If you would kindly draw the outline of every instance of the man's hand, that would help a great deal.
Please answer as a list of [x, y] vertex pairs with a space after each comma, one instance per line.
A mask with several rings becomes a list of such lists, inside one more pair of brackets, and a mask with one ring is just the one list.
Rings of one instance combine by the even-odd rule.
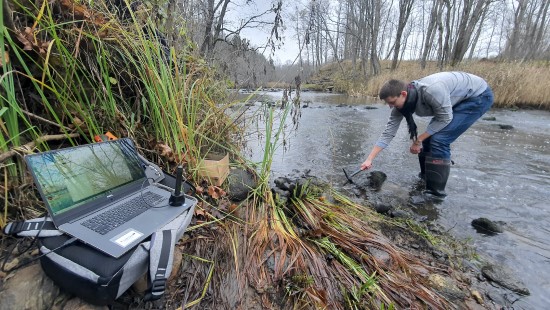
[[366, 159], [368, 160], [366, 160], [361, 164], [360, 169], [363, 170], [367, 170], [371, 168], [372, 168], [372, 160]]
[[422, 150], [422, 143], [420, 141], [416, 140], [412, 143], [412, 144], [410, 148], [410, 152], [413, 154], [419, 154]]

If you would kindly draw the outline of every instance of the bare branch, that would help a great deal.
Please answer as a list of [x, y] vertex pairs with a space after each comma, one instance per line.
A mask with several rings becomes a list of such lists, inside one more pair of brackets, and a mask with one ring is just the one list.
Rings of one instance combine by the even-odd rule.
[[35, 140], [25, 144], [21, 146], [15, 147], [6, 152], [0, 154], [0, 163], [1, 163], [22, 151], [23, 152], [27, 153], [33, 150], [36, 146], [38, 144], [49, 141], [61, 140], [69, 138], [75, 138], [81, 135], [78, 133], [73, 133], [71, 134], [47, 135], [40, 137]]

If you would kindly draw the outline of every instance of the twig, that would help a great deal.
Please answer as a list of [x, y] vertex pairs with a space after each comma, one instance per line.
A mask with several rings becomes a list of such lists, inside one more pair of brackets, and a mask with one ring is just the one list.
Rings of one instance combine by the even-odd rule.
[[69, 131], [73, 130], [67, 127], [66, 127], [54, 122], [29, 112], [25, 110], [21, 109], [22, 112], [28, 116], [34, 118], [38, 120], [54, 126], [58, 127], [67, 131]]
[[23, 150], [29, 151], [33, 149], [38, 144], [49, 141], [61, 140], [69, 138], [75, 138], [81, 135], [78, 133], [74, 133], [70, 134], [48, 135], [41, 136], [35, 140], [28, 143], [24, 145], [15, 147], [8, 151], [0, 154], [0, 164], [7, 159], [10, 158], [18, 153], [18, 151]]
[[456, 227], [457, 223], [454, 224], [456, 225], [454, 225], [444, 232], [448, 233]]

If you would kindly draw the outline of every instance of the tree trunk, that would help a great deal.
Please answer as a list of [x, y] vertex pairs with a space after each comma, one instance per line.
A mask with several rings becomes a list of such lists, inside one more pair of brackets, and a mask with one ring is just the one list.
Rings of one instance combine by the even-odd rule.
[[421, 68], [425, 69], [428, 56], [431, 51], [436, 33], [438, 28], [439, 28], [440, 32], [442, 27], [437, 27], [440, 25], [441, 16], [442, 12], [443, 2], [439, 0], [435, 0], [430, 14], [430, 20], [427, 29], [426, 38], [425, 36], [422, 55], [420, 63]]
[[400, 53], [402, 35], [405, 28], [407, 24], [414, 2], [414, 0], [399, 0], [399, 18], [397, 30], [392, 63], [391, 68], [392, 71], [396, 69]]
[[200, 53], [201, 55], [205, 56], [210, 53], [213, 39], [212, 36], [212, 31], [214, 20], [214, 0], [207, 0], [207, 6], [205, 9], [205, 15], [206, 19], [204, 28], [204, 32], [203, 43], [201, 44]]
[[525, 59], [530, 60], [534, 59], [539, 56], [541, 56], [544, 45], [542, 40], [544, 32], [545, 27], [548, 27], [547, 22], [547, 17], [550, 0], [543, 0], [541, 4], [538, 8], [538, 12], [536, 13], [536, 17], [534, 22], [532, 22], [532, 30], [528, 33], [526, 37], [529, 42]]
[[516, 59], [517, 52], [520, 38], [521, 25], [523, 24], [523, 20], [525, 16], [525, 12], [527, 4], [527, 1], [519, 1], [518, 6], [515, 11], [514, 18], [514, 22], [512, 32], [508, 40], [506, 48], [504, 54], [510, 59]]
[[487, 9], [483, 14], [480, 21], [471, 44], [469, 57], [467, 58], [472, 59], [474, 54], [475, 48], [479, 40], [479, 38], [481, 34], [483, 26], [486, 17]]
[[378, 53], [378, 39], [380, 28], [381, 8], [381, 4], [380, 0], [372, 0], [371, 5], [372, 10], [371, 11], [370, 35], [370, 42], [371, 40], [370, 49], [370, 55], [371, 73], [373, 76], [378, 75], [381, 71], [381, 67], [379, 58]]
[[[447, 12], [446, 11], [445, 29], [443, 29], [443, 25], [441, 23], [440, 38], [440, 53], [438, 62], [438, 66], [441, 71], [445, 66], [447, 64], [450, 52], [450, 45], [451, 35], [453, 31], [452, 22], [452, 11], [453, 5], [450, 0], [444, 0], [444, 2]], [[446, 34], [444, 41], [442, 37], [444, 34]]]
[[458, 28], [458, 32], [452, 52], [451, 65], [454, 66], [461, 62], [468, 48], [474, 30], [479, 21], [487, 8], [487, 0], [465, 0], [464, 3], [463, 13]]

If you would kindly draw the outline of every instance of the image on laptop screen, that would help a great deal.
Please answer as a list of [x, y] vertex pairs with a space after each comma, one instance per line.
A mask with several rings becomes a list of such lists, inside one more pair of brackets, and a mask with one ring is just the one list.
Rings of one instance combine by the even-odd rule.
[[36, 177], [44, 197], [47, 201], [53, 214], [57, 215], [72, 209], [103, 195], [112, 190], [133, 182], [143, 182], [144, 174], [141, 162], [135, 154], [133, 147], [126, 141], [117, 140], [117, 142], [99, 143], [43, 153], [29, 157], [27, 161]]

